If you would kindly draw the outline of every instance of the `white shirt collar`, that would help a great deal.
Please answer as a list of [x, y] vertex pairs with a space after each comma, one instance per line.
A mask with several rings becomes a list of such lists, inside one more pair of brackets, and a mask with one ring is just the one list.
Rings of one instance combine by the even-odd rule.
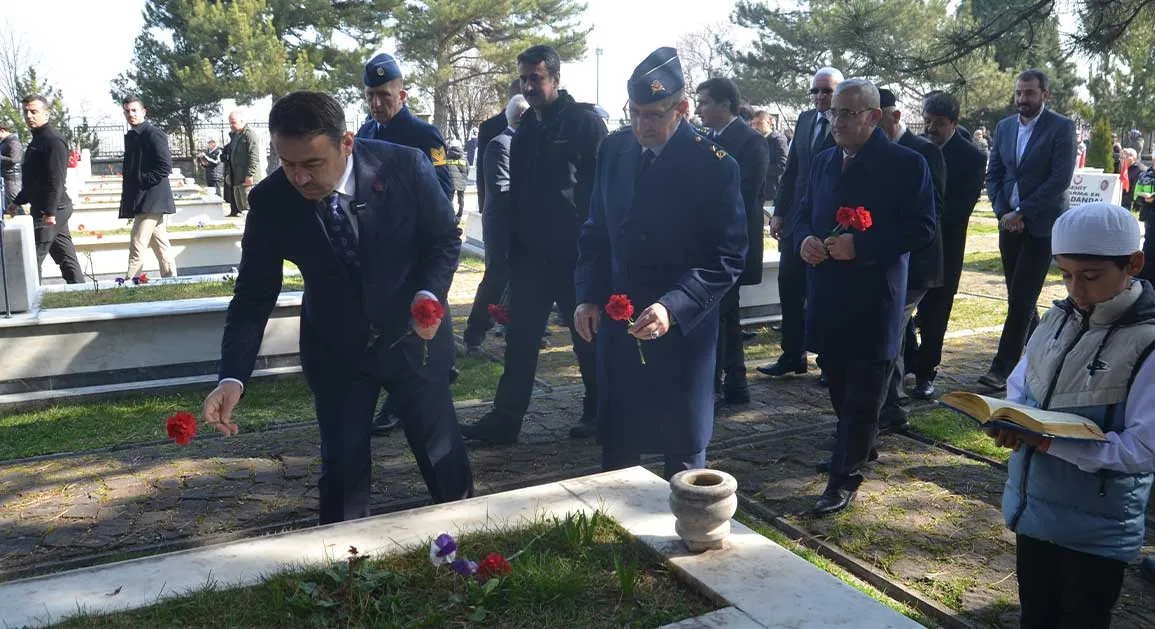
[[730, 126], [739, 118], [735, 116], [725, 125], [720, 129], [714, 130], [714, 135], [715, 137], [719, 136]]
[[354, 198], [355, 194], [355, 178], [353, 170], [354, 157], [350, 154], [346, 159], [346, 166], [343, 174], [336, 186], [334, 191], [338, 193], [347, 200]]

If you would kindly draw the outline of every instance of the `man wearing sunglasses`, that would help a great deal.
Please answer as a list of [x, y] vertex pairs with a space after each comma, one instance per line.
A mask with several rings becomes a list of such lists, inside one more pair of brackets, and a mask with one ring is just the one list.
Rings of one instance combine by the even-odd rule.
[[842, 73], [835, 68], [825, 67], [817, 71], [812, 80], [810, 92], [814, 108], [801, 114], [796, 124], [794, 140], [791, 145], [784, 174], [774, 202], [774, 213], [770, 225], [772, 238], [779, 239], [780, 262], [778, 280], [782, 318], [781, 329], [783, 353], [775, 363], [757, 368], [764, 375], [778, 377], [790, 374], [805, 374], [807, 370], [806, 352], [804, 348], [804, 326], [807, 288], [806, 265], [799, 259], [797, 251], [790, 246], [792, 217], [806, 190], [812, 159], [821, 151], [835, 145], [831, 130], [833, 121], [830, 111], [834, 90], [843, 79]]

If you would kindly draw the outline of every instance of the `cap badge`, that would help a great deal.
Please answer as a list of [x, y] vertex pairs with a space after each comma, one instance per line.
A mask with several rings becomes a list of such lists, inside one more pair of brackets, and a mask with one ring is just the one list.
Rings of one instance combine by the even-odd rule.
[[657, 94], [665, 90], [664, 85], [660, 81], [656, 79], [651, 82], [651, 90], [652, 94]]
[[383, 67], [378, 67], [376, 71], [377, 75], [379, 76], [383, 76], [385, 75], [385, 71]]

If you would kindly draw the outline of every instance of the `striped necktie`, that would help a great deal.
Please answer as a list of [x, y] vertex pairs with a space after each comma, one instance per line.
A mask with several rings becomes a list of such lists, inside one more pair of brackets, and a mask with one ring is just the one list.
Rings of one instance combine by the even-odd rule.
[[357, 253], [356, 238], [349, 217], [340, 205], [338, 193], [334, 192], [320, 202], [320, 213], [334, 251], [337, 256], [345, 265], [352, 275], [356, 275], [359, 271], [359, 261]]

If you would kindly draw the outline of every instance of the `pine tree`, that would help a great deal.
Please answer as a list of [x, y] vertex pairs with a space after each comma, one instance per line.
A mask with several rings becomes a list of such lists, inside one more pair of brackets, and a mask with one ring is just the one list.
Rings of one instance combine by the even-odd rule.
[[[73, 129], [70, 112], [65, 103], [63, 93], [38, 75], [34, 67], [28, 67], [23, 76], [17, 77], [14, 83], [15, 93], [20, 95], [19, 100], [28, 95], [39, 94], [45, 98], [49, 107], [49, 122], [64, 139], [70, 148], [77, 150], [89, 149], [94, 151], [98, 149], [99, 141], [95, 134], [90, 128], [86, 117], [82, 118], [81, 124]], [[31, 139], [31, 132], [23, 121], [22, 104], [17, 100], [0, 102], [0, 118], [9, 120], [15, 125], [13, 130], [25, 145]]]

